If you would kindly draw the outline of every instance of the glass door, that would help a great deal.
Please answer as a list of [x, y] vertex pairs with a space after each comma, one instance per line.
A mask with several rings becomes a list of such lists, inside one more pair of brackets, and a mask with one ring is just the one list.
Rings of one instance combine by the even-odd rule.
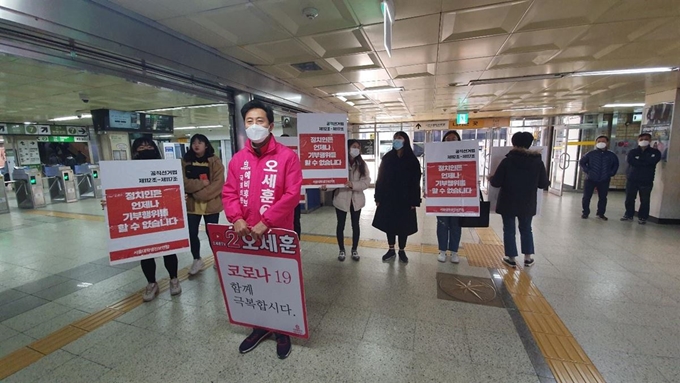
[[569, 164], [568, 141], [569, 127], [559, 127], [555, 126], [554, 133], [550, 178], [551, 184], [549, 188], [549, 192], [558, 196], [562, 196], [564, 187], [564, 183], [565, 171]]

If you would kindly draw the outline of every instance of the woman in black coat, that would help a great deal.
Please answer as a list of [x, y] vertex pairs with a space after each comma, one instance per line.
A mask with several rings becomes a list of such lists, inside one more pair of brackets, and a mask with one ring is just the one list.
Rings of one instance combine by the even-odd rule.
[[513, 135], [512, 140], [513, 148], [501, 162], [491, 180], [491, 185], [500, 189], [496, 210], [502, 217], [503, 225], [505, 256], [503, 262], [512, 267], [516, 267], [515, 259], [518, 255], [516, 243], [516, 219], [519, 223], [519, 228], [521, 239], [521, 250], [525, 257], [524, 262], [525, 268], [533, 265], [534, 244], [531, 224], [533, 217], [536, 213], [537, 197], [537, 189], [544, 189], [548, 187], [549, 183], [540, 152], [528, 150], [534, 139], [532, 134], [527, 132], [518, 132]]
[[401, 131], [394, 134], [393, 149], [384, 156], [381, 163], [376, 183], [375, 194], [375, 200], [377, 207], [373, 222], [373, 226], [387, 234], [389, 249], [387, 253], [382, 257], [383, 261], [387, 261], [395, 257], [396, 253], [394, 248], [397, 235], [399, 242], [399, 260], [406, 264], [408, 260], [405, 250], [408, 235], [418, 232], [416, 210], [421, 202], [421, 193], [420, 189], [421, 167], [419, 162], [412, 149], [410, 139], [406, 133]]

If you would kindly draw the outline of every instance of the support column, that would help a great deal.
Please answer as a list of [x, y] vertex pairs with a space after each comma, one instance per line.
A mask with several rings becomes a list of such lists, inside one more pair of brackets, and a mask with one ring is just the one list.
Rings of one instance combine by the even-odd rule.
[[233, 147], [233, 153], [237, 152], [244, 147], [247, 139], [245, 131], [246, 129], [245, 123], [241, 114], [241, 108], [254, 99], [251, 93], [236, 91], [234, 93], [234, 124], [231, 133], [231, 139]]
[[[657, 165], [655, 179], [651, 197], [650, 220], [657, 223], [668, 224], [680, 224], [680, 89], [658, 93], [650, 94], [646, 96], [641, 132], [649, 132], [652, 136], [652, 145], [656, 145], [662, 153], [662, 161]], [[663, 105], [654, 109], [653, 113], [647, 113], [653, 105]]]

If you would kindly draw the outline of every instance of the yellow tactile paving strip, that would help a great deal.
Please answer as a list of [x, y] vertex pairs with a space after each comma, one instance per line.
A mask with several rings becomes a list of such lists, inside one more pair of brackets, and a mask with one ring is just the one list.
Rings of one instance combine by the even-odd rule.
[[548, 302], [542, 295], [527, 273], [521, 270], [513, 270], [501, 267], [499, 271], [502, 276], [503, 281], [535, 339], [538, 346], [558, 382], [565, 383], [577, 382], [582, 383], [605, 383], [604, 379], [591, 361]]
[[[530, 276], [521, 269], [513, 270], [507, 269], [501, 261], [504, 254], [502, 242], [491, 228], [476, 228], [475, 231], [480, 239], [480, 244], [466, 244], [460, 255], [467, 256], [470, 266], [494, 268], [499, 269], [506, 287], [536, 340], [537, 344], [558, 382], [563, 383], [605, 383], [604, 379], [575, 339], [531, 280]], [[73, 323], [0, 359], [0, 380], [10, 376], [53, 352], [139, 306], [143, 303], [140, 291], [105, 308]], [[103, 221], [104, 217], [98, 216], [40, 210], [25, 212], [30, 214], [96, 221]], [[304, 234], [302, 240], [311, 242], [332, 244], [336, 241], [334, 236], [310, 235]], [[406, 250], [434, 254], [439, 253], [436, 245], [416, 245], [410, 244]], [[360, 247], [385, 248], [386, 242], [375, 240], [360, 240]], [[188, 269], [184, 268], [178, 274], [178, 279], [183, 280], [188, 279]], [[161, 291], [168, 289], [169, 279], [158, 281]], [[214, 261], [212, 257], [204, 258], [205, 268], [212, 267]]]

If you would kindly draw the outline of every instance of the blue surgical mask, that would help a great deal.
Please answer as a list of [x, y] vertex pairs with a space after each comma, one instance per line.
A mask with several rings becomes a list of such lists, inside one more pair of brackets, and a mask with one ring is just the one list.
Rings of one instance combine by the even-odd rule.
[[403, 148], [404, 144], [404, 140], [402, 139], [396, 139], [394, 140], [392, 145], [395, 150], [399, 150]]

